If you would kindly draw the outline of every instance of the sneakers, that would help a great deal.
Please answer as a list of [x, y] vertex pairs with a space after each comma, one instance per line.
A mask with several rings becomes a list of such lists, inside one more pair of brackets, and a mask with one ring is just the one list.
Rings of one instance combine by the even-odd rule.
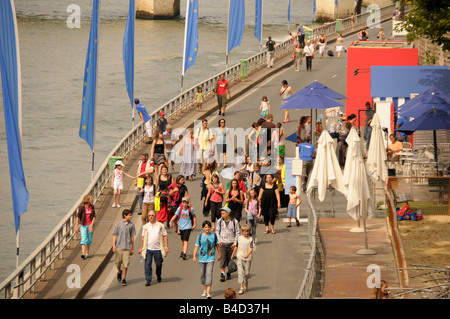
[[297, 227], [300, 226], [300, 223], [298, 219], [296, 219], [296, 225]]
[[211, 299], [212, 297], [210, 293], [207, 293], [207, 299]]
[[119, 204], [116, 205], [118, 206], [116, 207], [121, 208], [121, 205]]
[[204, 297], [208, 296], [207, 295], [207, 292], [208, 291], [204, 290], [201, 296]]
[[184, 261], [185, 259], [186, 261], [186, 254], [184, 252], [182, 257]]
[[238, 293], [241, 295], [244, 294], [245, 291], [244, 288], [241, 288]]
[[151, 284], [151, 283], [147, 281], [145, 284], [145, 286], [150, 286]]
[[228, 271], [227, 274], [226, 279], [229, 280], [231, 279], [231, 275]]
[[122, 286], [127, 286], [127, 284], [126, 279], [123, 279], [122, 282]]
[[120, 282], [122, 281], [122, 272], [118, 273], [117, 274], [117, 281]]
[[225, 282], [225, 277], [224, 273], [221, 273], [220, 280], [221, 282]]
[[86, 256], [85, 255], [81, 255], [81, 257], [84, 261], [86, 258]]
[[112, 208], [115, 208], [116, 206], [115, 202], [112, 206]]

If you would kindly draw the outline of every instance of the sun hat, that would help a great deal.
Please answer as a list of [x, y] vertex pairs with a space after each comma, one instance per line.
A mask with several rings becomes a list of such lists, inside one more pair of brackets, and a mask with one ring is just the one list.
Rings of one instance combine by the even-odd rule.
[[121, 165], [119, 166], [125, 166], [121, 160], [119, 160], [115, 162], [115, 166]]

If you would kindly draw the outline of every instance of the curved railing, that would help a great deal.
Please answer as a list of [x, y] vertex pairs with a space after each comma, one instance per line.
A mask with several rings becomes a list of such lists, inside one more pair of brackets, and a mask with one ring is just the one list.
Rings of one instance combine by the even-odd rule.
[[[21, 298], [28, 292], [34, 290], [34, 286], [45, 274], [48, 269], [53, 269], [55, 261], [62, 258], [62, 252], [75, 235], [75, 228], [76, 212], [85, 194], [91, 194], [95, 203], [104, 189], [109, 183], [111, 176], [111, 171], [109, 167], [109, 158], [114, 156], [121, 157], [126, 157], [146, 136], [144, 127], [140, 122], [121, 140], [107, 157], [85, 192], [77, 201], [68, 213], [43, 242], [16, 270], [0, 284], [0, 298], [8, 299], [13, 298]], [[226, 79], [231, 83], [241, 80], [243, 73], [243, 66], [241, 62], [198, 84], [183, 92], [151, 113], [152, 123], [155, 128], [159, 112], [163, 110], [167, 117], [171, 118], [176, 116], [193, 104], [198, 87], [202, 87], [205, 98], [211, 98], [216, 84], [221, 74], [225, 74]], [[340, 30], [336, 30], [336, 23], [331, 23], [314, 29], [309, 36], [315, 39], [323, 32], [331, 41], [337, 37], [337, 31], [347, 31], [351, 29], [350, 17], [342, 20]], [[267, 49], [245, 60], [249, 74], [256, 71], [265, 66]], [[289, 39], [278, 45], [278, 59], [290, 54], [293, 50], [291, 40]], [[315, 239], [311, 243], [312, 250], [308, 265], [308, 269], [313, 269], [317, 243]], [[356, 17], [355, 29], [365, 24], [369, 13], [364, 13]], [[302, 290], [310, 291], [315, 277], [311, 277], [302, 284]], [[392, 15], [393, 5], [382, 9], [382, 17], [387, 14]], [[311, 230], [311, 236], [315, 238], [317, 234], [317, 227]], [[307, 295], [301, 291], [299, 294], [302, 298]], [[309, 270], [305, 276], [309, 276]]]

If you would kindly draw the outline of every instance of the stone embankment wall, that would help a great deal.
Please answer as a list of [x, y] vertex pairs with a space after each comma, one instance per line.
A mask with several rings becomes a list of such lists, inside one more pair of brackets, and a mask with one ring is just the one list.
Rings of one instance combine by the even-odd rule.
[[436, 44], [432, 43], [429, 39], [425, 37], [421, 37], [415, 41], [415, 47], [419, 49], [419, 65], [445, 65], [450, 66], [450, 51], [446, 51], [442, 50], [442, 47]]

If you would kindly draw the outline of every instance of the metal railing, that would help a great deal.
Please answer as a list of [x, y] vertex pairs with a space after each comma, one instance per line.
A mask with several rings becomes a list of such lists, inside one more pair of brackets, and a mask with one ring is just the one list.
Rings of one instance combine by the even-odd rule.
[[308, 214], [308, 235], [310, 247], [310, 252], [304, 276], [296, 299], [313, 299], [321, 295], [324, 271], [323, 267], [324, 263], [324, 256], [322, 242], [318, 228], [317, 215], [314, 207], [311, 201], [311, 191], [307, 195], [307, 200], [310, 207], [310, 210]]
[[[76, 212], [85, 194], [90, 194], [96, 202], [104, 189], [109, 183], [111, 176], [111, 171], [109, 167], [109, 158], [114, 156], [121, 157], [126, 157], [136, 146], [142, 142], [146, 135], [144, 125], [139, 123], [121, 140], [107, 157], [85, 192], [78, 200], [63, 219], [37, 249], [8, 277], [0, 284], [0, 298], [8, 299], [13, 298], [22, 298], [27, 292], [34, 291], [34, 286], [45, 274], [48, 269], [53, 269], [55, 261], [62, 258], [62, 253], [65, 248], [75, 236], [75, 230]], [[226, 79], [231, 83], [241, 80], [243, 64], [239, 63], [230, 67], [224, 71], [192, 87], [161, 106], [150, 114], [152, 121], [153, 128], [156, 127], [159, 112], [163, 111], [169, 119], [176, 116], [193, 104], [198, 87], [202, 87], [205, 98], [211, 98], [214, 93], [215, 86], [221, 74], [225, 74]], [[248, 66], [248, 75], [265, 66], [267, 49], [246, 59]], [[329, 37], [336, 37], [336, 23], [331, 23], [314, 29], [311, 34], [314, 40], [322, 32]], [[278, 45], [278, 53], [275, 59], [279, 59], [293, 52], [291, 38]], [[311, 255], [308, 263], [309, 267], [306, 276], [310, 276], [310, 270], [315, 269], [317, 264], [317, 243], [315, 239], [311, 243]], [[365, 24], [369, 13], [356, 16], [355, 29]], [[309, 280], [304, 280], [301, 290], [310, 291], [316, 276], [311, 276]], [[342, 20], [340, 32], [351, 30], [350, 17]], [[393, 5], [381, 9], [382, 17], [388, 13], [392, 16]], [[311, 238], [318, 236], [316, 224], [315, 229], [311, 229]], [[301, 291], [298, 296], [305, 297], [305, 293]]]

